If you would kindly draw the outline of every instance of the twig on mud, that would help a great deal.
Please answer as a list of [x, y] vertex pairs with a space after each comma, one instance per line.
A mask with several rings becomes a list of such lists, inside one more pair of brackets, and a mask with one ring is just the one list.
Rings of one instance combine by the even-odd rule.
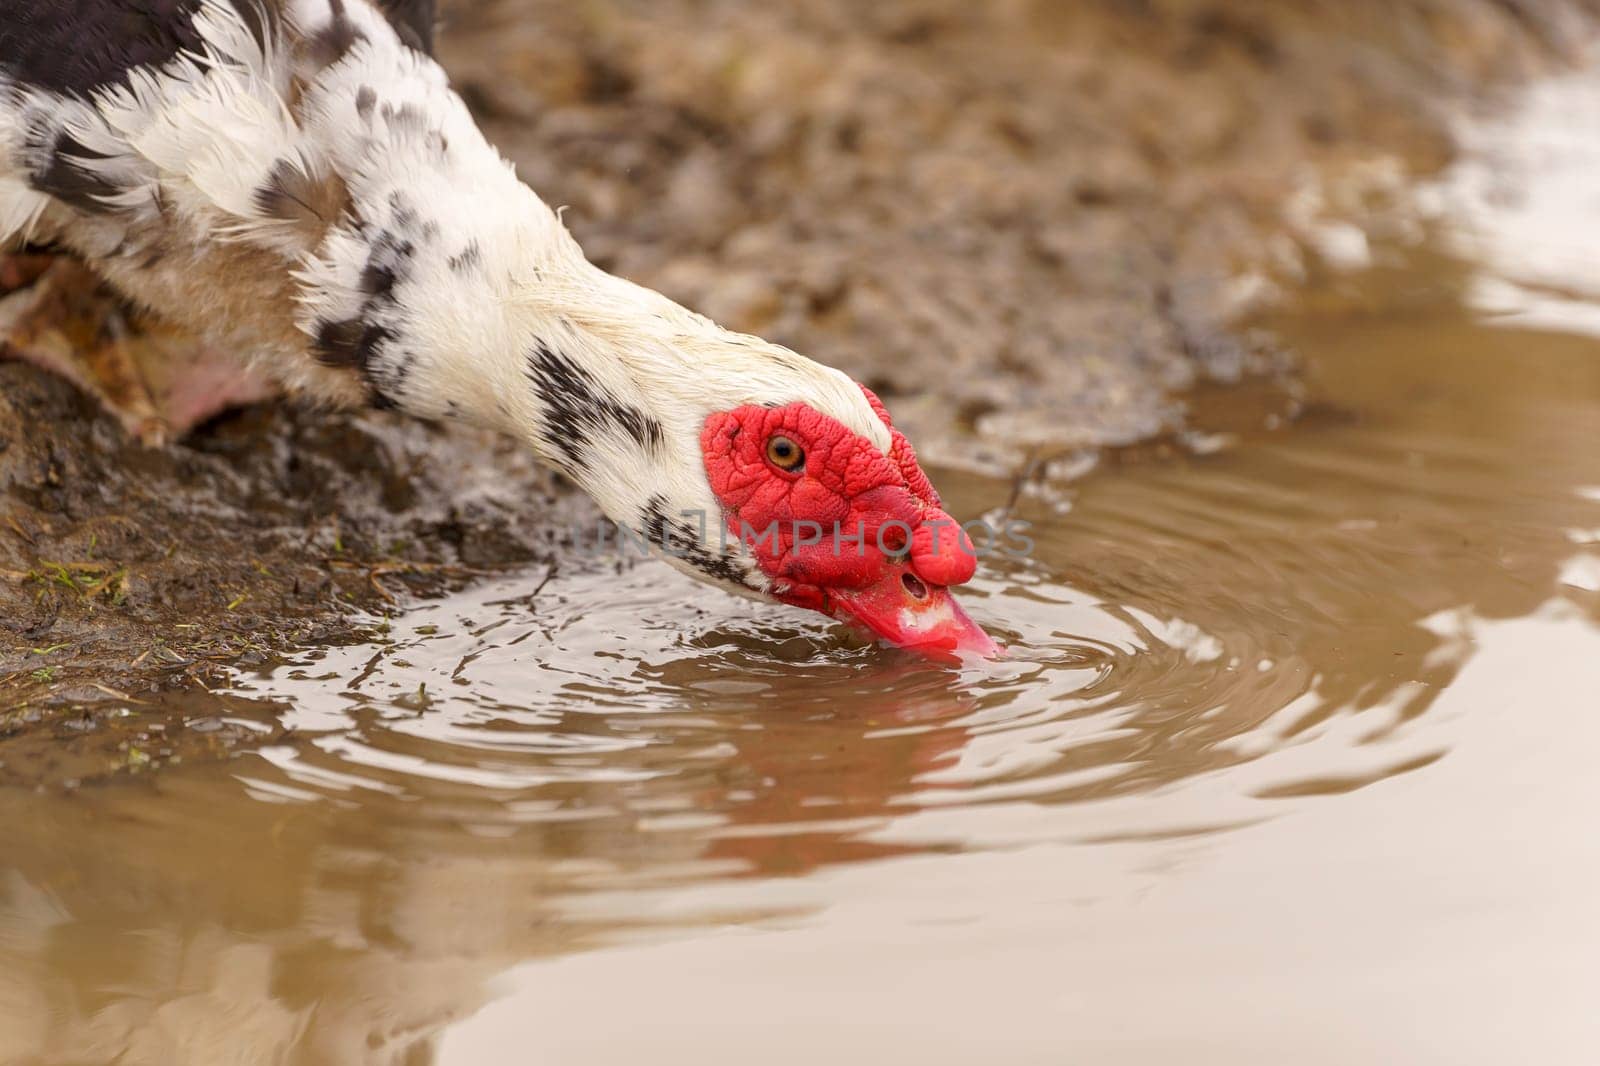
[[1023, 491], [1027, 484], [1033, 480], [1040, 465], [1040, 461], [1037, 453], [1031, 453], [1022, 469], [1012, 480], [1008, 497], [1002, 508], [1002, 517], [1008, 519], [1013, 516], [1016, 506]]
[[132, 704], [142, 706], [150, 706], [148, 702], [133, 697], [128, 694], [99, 683], [90, 682], [88, 686], [116, 699]]
[[379, 574], [375, 571], [369, 571], [367, 578], [368, 583], [375, 592], [389, 604], [394, 605], [398, 603], [397, 598], [384, 587], [378, 579]]
[[37, 569], [24, 575], [25, 579], [34, 580], [43, 585], [60, 585], [88, 599], [93, 599], [109, 591], [113, 605], [120, 604], [124, 593], [123, 584], [129, 573], [129, 567], [114, 564], [88, 561], [61, 562], [42, 560]]
[[548, 564], [546, 572], [535, 588], [527, 594], [503, 600], [487, 601], [486, 606], [518, 605], [533, 609], [537, 598], [543, 590], [557, 574], [558, 566], [553, 562]]
[[366, 563], [326, 556], [325, 561], [330, 568], [355, 571], [365, 570], [368, 583], [390, 605], [398, 602], [395, 596], [380, 583], [379, 577], [391, 574], [439, 574], [452, 577], [483, 576], [492, 572], [486, 570], [449, 564], [437, 564], [394, 561]]
[[43, 560], [40, 565], [46, 568], [60, 572], [73, 571], [91, 574], [96, 573], [103, 573], [110, 568], [109, 564], [101, 562], [87, 561], [62, 563], [55, 561]]
[[16, 521], [14, 517], [7, 516], [6, 525], [21, 539], [31, 547], [36, 543], [33, 537], [24, 530]]

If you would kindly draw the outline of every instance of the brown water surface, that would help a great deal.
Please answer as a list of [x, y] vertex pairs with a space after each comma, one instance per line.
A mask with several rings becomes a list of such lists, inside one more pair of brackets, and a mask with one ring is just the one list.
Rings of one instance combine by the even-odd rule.
[[[1038, 546], [1031, 560], [988, 564], [967, 604], [1013, 647], [1009, 659], [954, 671], [850, 643], [827, 624], [710, 594], [657, 562], [524, 573], [405, 613], [385, 643], [329, 650], [239, 680], [223, 699], [242, 728], [292, 727], [285, 741], [231, 761], [73, 793], [5, 793], [0, 874], [0, 1063], [136, 1064], [1005, 1062], [1593, 1063], [1600, 1052], [1600, 840], [1593, 755], [1600, 739], [1600, 341], [1476, 322], [1445, 299], [1385, 312], [1310, 313], [1273, 325], [1313, 363], [1313, 401], [1291, 425], [1235, 399], [1203, 404], [1192, 450], [1144, 449], [1021, 497]], [[951, 510], [969, 517], [1003, 506], [1011, 486], [947, 473]]]

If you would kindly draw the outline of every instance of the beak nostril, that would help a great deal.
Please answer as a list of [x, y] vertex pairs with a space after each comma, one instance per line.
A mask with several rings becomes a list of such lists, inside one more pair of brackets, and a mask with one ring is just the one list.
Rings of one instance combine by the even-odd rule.
[[901, 581], [906, 591], [913, 597], [919, 600], [927, 598], [928, 590], [925, 584], [912, 573], [907, 572], [902, 575]]

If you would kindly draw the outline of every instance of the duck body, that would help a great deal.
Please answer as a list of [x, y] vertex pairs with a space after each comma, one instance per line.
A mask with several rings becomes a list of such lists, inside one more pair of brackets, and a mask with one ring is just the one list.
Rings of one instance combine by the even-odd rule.
[[[994, 650], [945, 590], [972, 576], [973, 554], [878, 400], [844, 375], [763, 340], [725, 330], [654, 292], [594, 268], [554, 213], [489, 145], [432, 57], [432, 0], [0, 0], [0, 250], [45, 249], [62, 262], [34, 284], [0, 289], [0, 331], [16, 350], [98, 389], [112, 406], [129, 378], [165, 377], [187, 416], [276, 389], [339, 405], [369, 404], [432, 419], [460, 419], [516, 436], [586, 489], [611, 519], [673, 547], [668, 561], [727, 589], [826, 611], [896, 643], [931, 650]], [[90, 345], [51, 322], [50, 311], [74, 285], [121, 309]], [[811, 542], [809, 525], [845, 534]], [[145, 398], [156, 420], [175, 406]], [[81, 349], [103, 354], [89, 367]]]
[[[71, 252], [131, 302], [196, 335], [285, 389], [335, 402], [398, 405], [375, 382], [404, 378], [384, 355], [405, 340], [384, 337], [378, 300], [397, 297], [400, 282], [438, 285], [421, 245], [438, 243], [445, 218], [422, 219], [410, 202], [453, 184], [444, 207], [483, 205], [483, 190], [460, 188], [463, 174], [502, 185], [487, 201], [505, 208], [517, 182], [482, 139], [435, 63], [416, 48], [431, 38], [431, 12], [415, 6], [402, 9], [417, 21], [395, 24], [363, 0], [257, 4], [256, 0], [9, 0], [0, 29], [0, 241], [20, 239]], [[387, 269], [390, 288], [353, 298], [338, 287], [376, 286]], [[453, 133], [457, 142], [447, 158], [427, 158]]]

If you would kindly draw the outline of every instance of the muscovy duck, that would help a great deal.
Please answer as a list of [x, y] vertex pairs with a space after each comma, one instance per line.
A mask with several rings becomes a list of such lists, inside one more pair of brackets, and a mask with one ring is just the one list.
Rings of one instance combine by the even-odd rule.
[[844, 375], [761, 339], [728, 331], [657, 293], [593, 267], [558, 218], [487, 142], [431, 54], [434, 0], [0, 0], [0, 253], [0, 333], [8, 353], [43, 365], [91, 390], [133, 431], [154, 444], [227, 406], [281, 390], [340, 405], [370, 404], [432, 419], [460, 419], [517, 436], [591, 494], [608, 518], [660, 545], [679, 568], [734, 591], [818, 610], [861, 626], [891, 643], [927, 651], [993, 653], [997, 648], [947, 592], [973, 575], [976, 557], [876, 396]]

